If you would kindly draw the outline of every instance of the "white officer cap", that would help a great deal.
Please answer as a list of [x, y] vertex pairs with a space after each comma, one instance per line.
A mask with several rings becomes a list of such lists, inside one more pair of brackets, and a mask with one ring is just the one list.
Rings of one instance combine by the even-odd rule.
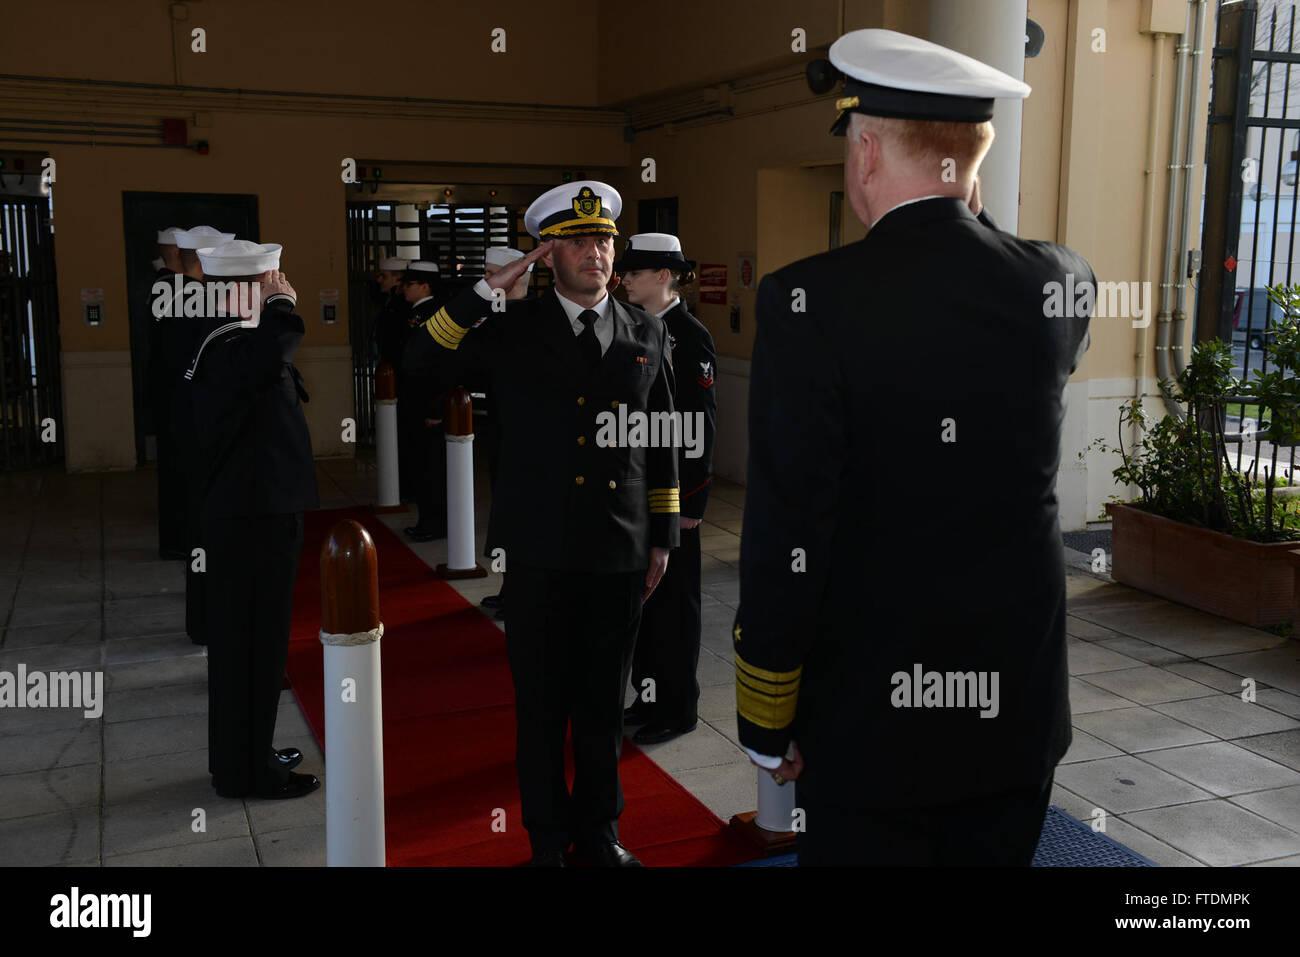
[[176, 245], [176, 234], [186, 231], [183, 227], [169, 227], [158, 231], [157, 236], [157, 243], [161, 245]]
[[408, 268], [410, 261], [404, 258], [396, 257], [388, 257], [381, 260], [378, 269], [394, 272], [401, 272]]
[[965, 122], [980, 122], [992, 119], [995, 98], [1027, 98], [1030, 86], [983, 62], [921, 38], [884, 29], [861, 29], [843, 35], [830, 46], [829, 62], [846, 77], [844, 95], [835, 103], [840, 112], [830, 132], [843, 136], [850, 112], [908, 119]]
[[279, 268], [282, 246], [278, 244], [260, 244], [245, 240], [235, 240], [196, 250], [205, 276], [243, 276], [256, 275]]
[[558, 186], [544, 193], [530, 205], [525, 214], [525, 228], [535, 239], [546, 240], [567, 236], [598, 234], [619, 235], [615, 223], [622, 207], [621, 196], [613, 187], [599, 181], [583, 180]]
[[197, 250], [201, 248], [207, 248], [216, 247], [235, 239], [235, 233], [225, 233], [209, 226], [197, 226], [187, 230], [179, 230], [175, 232], [175, 242], [180, 248]]
[[[492, 246], [487, 248], [485, 255], [485, 264], [493, 266], [502, 267], [514, 261], [524, 258], [525, 254], [515, 248], [500, 246]], [[530, 263], [527, 268], [528, 273], [532, 271], [534, 263]]]

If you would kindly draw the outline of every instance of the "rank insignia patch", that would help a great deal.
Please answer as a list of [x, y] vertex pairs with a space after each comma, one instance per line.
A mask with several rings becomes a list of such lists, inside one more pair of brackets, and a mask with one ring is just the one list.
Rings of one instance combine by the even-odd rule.
[[580, 216], [587, 218], [593, 218], [601, 215], [602, 205], [600, 197], [595, 195], [590, 187], [584, 186], [578, 195], [573, 200], [572, 205], [575, 212]]
[[708, 388], [712, 386], [714, 382], [713, 367], [711, 362], [705, 361], [700, 361], [700, 373], [697, 377], [697, 383], [702, 388]]

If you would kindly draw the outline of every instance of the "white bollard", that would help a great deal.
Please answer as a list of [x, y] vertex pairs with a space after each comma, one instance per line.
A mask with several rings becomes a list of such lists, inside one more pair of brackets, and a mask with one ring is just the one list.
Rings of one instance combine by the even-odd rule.
[[447, 566], [450, 571], [462, 571], [476, 569], [475, 545], [473, 451], [473, 434], [465, 435], [446, 434], [448, 559]]
[[377, 552], [368, 531], [355, 520], [343, 520], [334, 525], [320, 550], [324, 700], [325, 706], [327, 861], [328, 866], [384, 866], [386, 862], [380, 640], [384, 629], [379, 617]]
[[436, 571], [443, 579], [462, 579], [484, 577], [488, 574], [475, 560], [474, 481], [473, 454], [473, 412], [470, 394], [464, 387], [457, 387], [447, 397], [443, 429], [446, 440], [447, 535], [448, 561], [438, 565]]
[[[386, 866], [380, 641], [382, 623], [375, 632], [356, 635], [321, 635], [324, 651], [327, 835], [327, 866]], [[341, 643], [361, 639], [362, 644]]]
[[397, 401], [393, 399], [381, 399], [376, 401], [376, 451], [378, 482], [378, 507], [400, 506], [400, 496], [397, 421]]
[[762, 829], [780, 833], [791, 832], [793, 824], [793, 815], [796, 805], [796, 798], [795, 794], [796, 782], [788, 781], [779, 786], [772, 777], [770, 771], [757, 768], [757, 815], [754, 822]]

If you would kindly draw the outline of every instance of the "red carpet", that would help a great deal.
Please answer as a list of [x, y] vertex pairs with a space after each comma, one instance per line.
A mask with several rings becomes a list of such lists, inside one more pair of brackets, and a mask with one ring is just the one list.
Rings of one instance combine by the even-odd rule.
[[[309, 512], [295, 595], [288, 672], [297, 700], [317, 740], [325, 747], [320, 603], [319, 550], [328, 530], [341, 519], [355, 519], [369, 531], [379, 552], [380, 615], [386, 631], [381, 639], [387, 856], [389, 866], [517, 865], [531, 857], [526, 831], [521, 822], [514, 761], [514, 706], [504, 635], [488, 619], [445, 583], [367, 508]], [[650, 866], [727, 866], [754, 858], [755, 854], [726, 829], [725, 824], [633, 745], [625, 741], [620, 769], [626, 804], [620, 824], [621, 841]], [[505, 810], [506, 831], [492, 831], [493, 811]]]

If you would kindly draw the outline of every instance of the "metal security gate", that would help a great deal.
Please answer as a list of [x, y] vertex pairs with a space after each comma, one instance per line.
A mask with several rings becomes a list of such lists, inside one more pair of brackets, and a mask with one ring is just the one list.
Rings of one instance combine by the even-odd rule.
[[5, 471], [58, 464], [63, 460], [63, 421], [61, 411], [60, 342], [51, 210], [49, 197], [0, 195], [0, 465]]
[[[524, 206], [456, 204], [399, 203], [391, 201], [348, 201], [347, 212], [348, 304], [354, 375], [354, 403], [358, 446], [374, 446], [374, 370], [379, 355], [373, 322], [380, 306], [374, 279], [380, 260], [394, 255], [438, 263], [446, 295], [451, 296], [482, 278], [487, 247], [504, 245], [529, 251], [535, 245], [523, 225]], [[543, 288], [550, 283], [549, 271], [539, 265], [534, 270], [534, 285]]]
[[[1229, 0], [1220, 5], [1214, 60], [1209, 123], [1204, 244], [1206, 252], [1198, 299], [1196, 340], [1219, 339], [1233, 346], [1234, 377], [1254, 379], [1254, 370], [1271, 371], [1265, 344], [1282, 313], [1265, 292], [1271, 285], [1300, 283], [1300, 269], [1296, 269], [1297, 237], [1297, 161], [1300, 157], [1300, 57], [1295, 6], [1287, 0]], [[1263, 411], [1243, 403], [1229, 404], [1225, 435], [1237, 443], [1235, 467], [1240, 470], [1272, 459], [1273, 446], [1255, 439]], [[1279, 480], [1288, 485], [1297, 480], [1294, 447], [1278, 450]]]

